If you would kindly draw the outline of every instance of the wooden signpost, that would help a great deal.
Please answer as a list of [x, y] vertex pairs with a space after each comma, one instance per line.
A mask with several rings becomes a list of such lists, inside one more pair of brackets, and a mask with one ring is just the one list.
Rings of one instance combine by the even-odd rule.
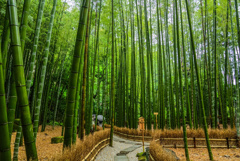
[[140, 117], [139, 119], [139, 123], [140, 131], [142, 131], [142, 135], [143, 149], [143, 153], [144, 151], [144, 136], [145, 126], [145, 122], [143, 117]]
[[156, 117], [156, 130], [158, 126], [157, 122], [157, 118], [158, 112], [154, 112], [154, 114]]

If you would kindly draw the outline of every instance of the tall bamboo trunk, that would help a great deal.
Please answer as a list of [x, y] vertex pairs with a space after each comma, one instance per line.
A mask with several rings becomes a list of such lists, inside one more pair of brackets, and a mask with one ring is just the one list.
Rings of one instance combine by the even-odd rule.
[[193, 52], [195, 66], [195, 70], [197, 78], [198, 89], [200, 97], [202, 113], [203, 115], [204, 129], [206, 141], [207, 146], [209, 155], [209, 159], [212, 160], [213, 160], [213, 157], [210, 144], [208, 132], [205, 112], [203, 98], [202, 90], [201, 85], [199, 73], [198, 68], [196, 54], [194, 41], [192, 28], [190, 12], [189, 11], [188, 1], [186, 0], [185, 1], [187, 10], [187, 14], [189, 27], [191, 40], [191, 44]]
[[[179, 34], [179, 26], [178, 9], [177, 0], [175, 0], [176, 14], [176, 22], [177, 38], [177, 44], [178, 60], [178, 64], [179, 62], [178, 69], [179, 73], [180, 89], [180, 93], [181, 91], [180, 96], [181, 100], [182, 114], [182, 120], [183, 132], [184, 142], [185, 152], [186, 160], [188, 161], [190, 160], [188, 151], [188, 147], [187, 136], [186, 128], [185, 113], [184, 103], [183, 94], [182, 77], [181, 60], [180, 44], [179, 39], [180, 39]], [[181, 4], [181, 1], [180, 2]]]
[[9, 132], [8, 116], [7, 113], [6, 101], [5, 96], [4, 79], [3, 74], [2, 61], [1, 44], [0, 45], [0, 105], [1, 103], [0, 110], [1, 110], [0, 115], [0, 138], [3, 138], [1, 139], [0, 140], [0, 160], [2, 160], [11, 161], [11, 157], [10, 142], [10, 137], [9, 133], [11, 134], [11, 132]]
[[32, 50], [31, 55], [31, 61], [28, 73], [26, 84], [27, 91], [28, 93], [28, 97], [30, 93], [30, 89], [34, 74], [35, 63], [37, 52], [38, 43], [40, 31], [42, 19], [44, 9], [45, 1], [46, 0], [40, 0], [39, 2], [38, 11], [37, 20], [36, 24], [34, 37]]
[[18, 24], [18, 20], [16, 4], [16, 0], [8, 0], [10, 20], [10, 24], [11, 36], [13, 55], [13, 59], [14, 75], [16, 82], [16, 86], [17, 94], [21, 114], [21, 118], [24, 138], [27, 157], [28, 160], [32, 159], [33, 160], [38, 160], [37, 154], [36, 147], [33, 134], [32, 132], [33, 130], [29, 107], [27, 92], [25, 84], [25, 79], [23, 65], [23, 58], [22, 54], [19, 30]]
[[78, 76], [79, 70], [80, 58], [81, 54], [81, 50], [83, 43], [83, 39], [85, 27], [85, 24], [87, 19], [87, 15], [89, 8], [89, 0], [84, 0], [82, 3], [82, 8], [80, 11], [79, 27], [78, 28], [77, 35], [74, 52], [74, 58], [72, 61], [71, 73], [70, 76], [69, 81], [67, 102], [66, 115], [65, 126], [66, 128], [64, 136], [64, 147], [71, 147], [72, 139], [73, 117], [75, 104], [75, 100], [77, 83]]
[[34, 119], [33, 130], [35, 139], [36, 139], [38, 130], [39, 123], [39, 119], [41, 104], [43, 91], [45, 79], [46, 72], [48, 63], [49, 51], [51, 39], [52, 30], [54, 21], [55, 12], [56, 10], [57, 0], [54, 0], [53, 3], [53, 7], [51, 12], [51, 16], [49, 26], [46, 43], [46, 46], [43, 55], [43, 62], [41, 70], [39, 86], [38, 85], [38, 90], [36, 106], [35, 110]]
[[110, 140], [110, 144], [108, 145], [113, 146], [113, 129], [114, 125], [115, 111], [115, 90], [114, 73], [114, 1], [112, 0], [112, 7], [111, 5], [112, 13], [112, 57], [111, 64], [112, 62], [111, 67], [111, 95], [110, 93], [111, 100], [110, 98], [111, 106], [111, 123]]

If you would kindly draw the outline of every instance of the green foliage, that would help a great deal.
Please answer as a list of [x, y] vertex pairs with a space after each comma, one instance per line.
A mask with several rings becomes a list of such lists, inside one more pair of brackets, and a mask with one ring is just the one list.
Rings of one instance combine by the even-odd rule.
[[[178, 0], [168, 0], [164, 1], [158, 0], [113, 0], [114, 11], [112, 13], [112, 0], [102, 0], [101, 12], [99, 16], [100, 0], [92, 0], [91, 5], [88, 50], [88, 64], [86, 100], [86, 118], [88, 122], [85, 127], [90, 134], [91, 124], [91, 112], [102, 114], [106, 117], [106, 123], [137, 128], [137, 120], [139, 116], [144, 116], [149, 129], [152, 123], [156, 125], [154, 112], [160, 112], [157, 117], [159, 128], [174, 128], [183, 126], [186, 114], [186, 123], [192, 128], [201, 128], [210, 123], [212, 128], [224, 122], [226, 128], [228, 123], [233, 127], [239, 127], [239, 87], [238, 83], [239, 63], [238, 57], [240, 42], [238, 12], [238, 1], [231, 2], [231, 11], [227, 20], [227, 6], [230, 1], [222, 0], [217, 0], [214, 7], [214, 0], [189, 1], [189, 11], [191, 19], [191, 30], [189, 26], [187, 10], [185, 2]], [[83, 0], [57, 0], [56, 13], [53, 25], [50, 44], [47, 42], [48, 28], [51, 17], [52, 4], [53, 0], [45, 0], [45, 4], [35, 61], [31, 55], [33, 47], [38, 10], [40, 0], [32, 0], [26, 30], [25, 48], [23, 52], [24, 75], [29, 78], [33, 70], [33, 76], [27, 84], [29, 92], [29, 101], [31, 116], [30, 122], [35, 119], [36, 105], [41, 104], [40, 123], [44, 126], [53, 124], [65, 127], [64, 119], [71, 125], [70, 112], [66, 115], [67, 100], [69, 95], [75, 95], [80, 98], [79, 105], [80, 112], [82, 107], [81, 100], [82, 91], [76, 93], [74, 89], [77, 83], [70, 87], [72, 67], [74, 65], [75, 69], [83, 69], [84, 62], [83, 57], [84, 45], [75, 45], [79, 26], [79, 19]], [[8, 35], [4, 27], [6, 14], [6, 0], [0, 0], [0, 32], [2, 43], [2, 51], [5, 42], [3, 57], [4, 61], [3, 69], [7, 102], [11, 103], [14, 98], [14, 83], [11, 60], [11, 54], [17, 55], [8, 50], [12, 42], [7, 41]], [[17, 20], [21, 23], [24, 0], [18, 0]], [[15, 104], [7, 107], [15, 110], [17, 119], [22, 111], [15, 99]], [[40, 84], [45, 81], [42, 91], [42, 102], [37, 102], [37, 96], [40, 89]], [[40, 81], [41, 71], [47, 67], [44, 80]], [[49, 49], [49, 61], [45, 62], [46, 45]], [[81, 60], [76, 64], [71, 63], [76, 60], [76, 51]], [[86, 31], [85, 27], [82, 31], [83, 43], [84, 44]], [[173, 8], [176, 3], [179, 7], [177, 14]], [[80, 79], [83, 79], [83, 71], [79, 71]], [[10, 127], [13, 117], [8, 116]], [[115, 104], [116, 110], [110, 111]], [[193, 55], [194, 45], [196, 58]], [[198, 74], [193, 70], [198, 68]], [[96, 66], [99, 66], [99, 70], [95, 70]], [[214, 11], [216, 6], [216, 16]], [[231, 122], [226, 122], [229, 118]]]

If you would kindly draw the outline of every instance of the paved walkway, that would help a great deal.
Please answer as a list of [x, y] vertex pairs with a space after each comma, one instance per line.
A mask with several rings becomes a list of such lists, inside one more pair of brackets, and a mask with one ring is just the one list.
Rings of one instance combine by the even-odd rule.
[[[142, 142], [138, 142], [124, 139], [114, 135], [113, 139], [113, 147], [108, 146], [103, 149], [98, 155], [95, 160], [96, 161], [138, 161], [138, 159], [136, 156], [136, 154], [143, 151]], [[145, 143], [145, 148], [149, 146], [149, 143]]]

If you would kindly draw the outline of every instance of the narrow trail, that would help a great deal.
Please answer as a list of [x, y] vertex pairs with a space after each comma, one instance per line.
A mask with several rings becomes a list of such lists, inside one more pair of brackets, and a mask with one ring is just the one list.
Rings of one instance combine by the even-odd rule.
[[[121, 138], [115, 135], [114, 134], [113, 141], [113, 147], [108, 146], [103, 149], [97, 156], [95, 160], [96, 161], [138, 161], [138, 159], [136, 156], [136, 154], [143, 151], [142, 142], [133, 141]], [[145, 144], [144, 148], [149, 147], [149, 143], [145, 143]]]

